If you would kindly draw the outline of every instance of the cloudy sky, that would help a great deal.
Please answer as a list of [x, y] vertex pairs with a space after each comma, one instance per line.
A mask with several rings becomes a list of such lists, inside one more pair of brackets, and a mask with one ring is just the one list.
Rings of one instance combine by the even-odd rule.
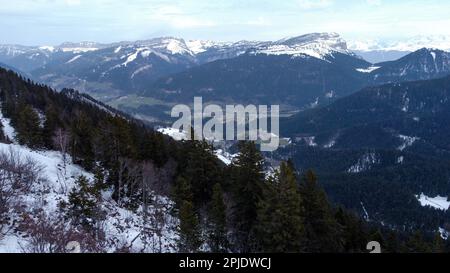
[[107, 42], [142, 39], [160, 36], [176, 36], [188, 39], [207, 39], [227, 41], [236, 40], [268, 40], [314, 32], [337, 32], [349, 39], [384, 39], [403, 38], [421, 35], [450, 35], [450, 18], [448, 14], [450, 7], [450, 1], [444, 0], [281, 0], [104, 0], [0, 0], [0, 43], [12, 43], [32, 45], [55, 45], [65, 41], [92, 41]]

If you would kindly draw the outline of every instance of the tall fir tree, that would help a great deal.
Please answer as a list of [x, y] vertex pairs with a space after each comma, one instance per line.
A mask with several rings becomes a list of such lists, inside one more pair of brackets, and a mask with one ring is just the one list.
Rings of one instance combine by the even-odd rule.
[[184, 176], [179, 176], [175, 181], [174, 185], [172, 189], [172, 198], [175, 203], [175, 209], [178, 210], [180, 209], [184, 201], [188, 201], [192, 203], [193, 201], [192, 187], [190, 181], [183, 177]]
[[184, 177], [189, 180], [192, 188], [194, 206], [200, 207], [208, 204], [211, 199], [213, 187], [217, 182], [221, 181], [222, 177], [221, 169], [216, 156], [215, 157], [213, 147], [205, 141], [198, 141], [192, 140], [185, 143], [184, 164], [179, 167], [183, 169], [182, 173]]
[[431, 251], [430, 247], [429, 246], [424, 239], [422, 234], [420, 231], [416, 231], [411, 235], [406, 243], [407, 252], [412, 253], [427, 253]]
[[265, 192], [265, 198], [259, 202], [258, 219], [256, 226], [256, 230], [260, 251], [266, 252], [289, 253], [298, 253], [302, 251], [302, 244], [304, 240], [304, 228], [302, 206], [302, 201], [299, 192], [298, 183], [296, 179], [295, 171], [290, 164], [282, 163], [279, 171], [269, 182], [270, 187]]
[[354, 215], [346, 211], [341, 207], [339, 207], [335, 215], [336, 220], [341, 230], [341, 233], [344, 250], [345, 252], [356, 253], [365, 252], [368, 240], [367, 238], [368, 236], [365, 230], [364, 225], [360, 218], [356, 215]]
[[32, 148], [40, 148], [43, 146], [42, 135], [42, 130], [40, 126], [40, 119], [38, 113], [29, 105], [23, 105], [18, 115], [18, 120], [17, 118], [16, 125], [17, 139], [20, 144], [28, 146]]
[[257, 220], [258, 206], [263, 197], [263, 190], [265, 186], [265, 176], [263, 167], [264, 161], [254, 142], [239, 142], [239, 154], [234, 163], [231, 169], [231, 182], [233, 190], [234, 201], [235, 205], [233, 209], [234, 227], [236, 232], [235, 236], [240, 245], [237, 247], [239, 251], [247, 252], [252, 250], [252, 246], [255, 242], [254, 234], [250, 234]]
[[202, 237], [201, 230], [198, 217], [194, 210], [194, 205], [189, 201], [183, 201], [179, 210], [179, 220], [180, 222], [178, 230], [179, 239], [178, 240], [178, 248], [179, 252], [186, 253], [194, 253], [199, 251], [202, 244]]
[[440, 233], [436, 233], [433, 240], [432, 245], [432, 252], [435, 253], [445, 253], [445, 243], [443, 239], [442, 238]]
[[227, 230], [226, 211], [226, 207], [224, 202], [224, 198], [222, 188], [220, 184], [216, 184], [213, 188], [212, 200], [211, 200], [209, 208], [209, 214], [208, 243], [213, 253], [222, 253], [227, 252], [228, 248]]
[[339, 252], [343, 251], [343, 243], [340, 235], [339, 228], [325, 193], [318, 185], [316, 175], [311, 171], [307, 171], [302, 180], [300, 186], [300, 190], [305, 218], [305, 233], [306, 239], [305, 246], [307, 252], [324, 252], [328, 253]]
[[61, 202], [61, 207], [68, 217], [78, 224], [91, 231], [95, 229], [98, 222], [104, 218], [105, 216], [104, 212], [100, 206], [99, 206], [101, 198], [100, 190], [94, 185], [84, 176], [80, 176], [76, 181], [76, 186], [69, 194], [69, 202], [67, 203]]

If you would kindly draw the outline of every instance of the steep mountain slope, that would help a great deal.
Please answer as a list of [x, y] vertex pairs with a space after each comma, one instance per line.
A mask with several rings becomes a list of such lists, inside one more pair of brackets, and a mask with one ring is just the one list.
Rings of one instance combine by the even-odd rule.
[[403, 225], [407, 222], [411, 225], [424, 225], [431, 229], [436, 229], [449, 221], [448, 213], [436, 211], [425, 213], [415, 198], [423, 192], [430, 197], [450, 195], [450, 171], [448, 157], [450, 153], [450, 130], [448, 126], [450, 119], [450, 77], [440, 79], [392, 84], [366, 88], [355, 94], [322, 108], [306, 111], [283, 121], [280, 126], [285, 135], [292, 136], [295, 140], [294, 145], [283, 151], [284, 156], [291, 156], [301, 169], [313, 168], [319, 173], [327, 176], [327, 188], [334, 199], [361, 211], [361, 201], [377, 221], [382, 221], [387, 224]]
[[207, 101], [265, 104], [280, 104], [297, 108], [307, 108], [315, 106], [321, 103], [327, 103], [335, 97], [341, 97], [356, 91], [365, 85], [367, 74], [356, 71], [358, 68], [370, 66], [368, 63], [350, 54], [341, 53], [328, 47], [317, 49], [306, 49], [299, 45], [296, 49], [290, 49], [275, 47], [262, 48], [249, 50], [246, 54], [232, 59], [217, 61], [193, 68], [181, 73], [159, 79], [145, 94], [165, 101], [172, 101], [191, 102], [194, 96], [201, 96]]
[[51, 50], [44, 48], [34, 47], [15, 45], [0, 45], [0, 61], [10, 66], [25, 72], [30, 72], [35, 69], [43, 66], [50, 60], [52, 52]]
[[366, 86], [395, 82], [401, 82], [439, 78], [450, 74], [450, 53], [433, 49], [421, 49], [395, 61], [376, 64], [370, 64], [357, 57], [347, 50], [344, 41], [328, 36], [308, 36], [307, 42], [301, 37], [285, 40], [276, 45], [271, 44], [250, 49], [244, 55], [231, 59], [222, 60], [198, 66], [183, 72], [159, 79], [143, 94], [163, 101], [176, 102], [191, 102], [194, 96], [201, 96], [208, 101], [222, 102], [280, 104], [286, 109], [305, 109], [325, 104], [353, 93]]
[[132, 43], [122, 43], [107, 45], [97, 48], [84, 48], [78, 49], [73, 45], [68, 50], [67, 43], [63, 49], [56, 49], [51, 58], [45, 65], [31, 72], [34, 77], [59, 89], [65, 87], [75, 88], [99, 97], [113, 97], [141, 90], [158, 78], [162, 76], [181, 71], [193, 66], [196, 62], [191, 53], [182, 40], [171, 38], [162, 38], [146, 41], [140, 41]]
[[[119, 251], [146, 252], [176, 251], [175, 244], [177, 219], [168, 213], [174, 205], [167, 197], [175, 172], [179, 145], [121, 113], [85, 95], [72, 90], [64, 90], [58, 93], [45, 86], [35, 84], [9, 71], [0, 68], [1, 133], [0, 156], [0, 192], [0, 252], [65, 252], [68, 241], [79, 241], [84, 252], [115, 252]], [[148, 220], [153, 218], [152, 223], [159, 223], [160, 236], [153, 237], [152, 233], [143, 231], [150, 229]], [[139, 196], [145, 196], [153, 203], [144, 210]], [[143, 166], [153, 171], [145, 173], [146, 179], [152, 179], [155, 183], [136, 178], [142, 176]], [[149, 186], [143, 192], [143, 185]]]
[[424, 80], [437, 78], [446, 76], [450, 74], [450, 53], [436, 49], [423, 48], [400, 59], [395, 61], [376, 64], [373, 66], [381, 68], [375, 70], [371, 73], [373, 78], [373, 82], [378, 84], [385, 83], [405, 81]]
[[[336, 133], [345, 129], [360, 126], [383, 125], [406, 135], [416, 132], [419, 138], [431, 141], [436, 145], [440, 142], [446, 142], [438, 136], [439, 132], [445, 133], [446, 127], [438, 127], [437, 122], [444, 123], [448, 115], [450, 92], [450, 77], [441, 79], [393, 84], [367, 88], [355, 94], [322, 108], [304, 112], [287, 119], [284, 127], [287, 133], [310, 134], [325, 132]], [[450, 146], [441, 146], [442, 149], [449, 149]]]

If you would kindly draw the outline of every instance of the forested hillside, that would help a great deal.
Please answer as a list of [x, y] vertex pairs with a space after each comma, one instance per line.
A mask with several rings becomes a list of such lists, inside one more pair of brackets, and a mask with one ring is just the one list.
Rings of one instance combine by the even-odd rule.
[[359, 211], [361, 215], [368, 213], [372, 221], [393, 225], [403, 229], [418, 228], [429, 231], [448, 228], [449, 218], [448, 207], [444, 205], [442, 210], [437, 206], [426, 206], [419, 201], [422, 193], [431, 199], [436, 198], [446, 201], [450, 193], [449, 144], [449, 117], [450, 77], [440, 79], [390, 84], [366, 88], [355, 94], [337, 101], [329, 106], [304, 112], [283, 121], [280, 127], [285, 135], [293, 136], [295, 144], [283, 151], [285, 156], [292, 158], [300, 169], [313, 168], [325, 181], [325, 187], [333, 200]]

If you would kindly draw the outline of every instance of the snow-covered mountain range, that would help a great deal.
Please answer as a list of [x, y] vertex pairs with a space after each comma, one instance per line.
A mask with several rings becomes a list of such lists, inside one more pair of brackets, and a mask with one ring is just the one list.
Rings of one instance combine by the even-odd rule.
[[390, 61], [395, 60], [417, 50], [424, 48], [438, 49], [446, 51], [450, 51], [450, 36], [440, 35], [434, 36], [416, 36], [411, 38], [392, 40], [385, 40], [387, 41], [369, 39], [365, 40], [349, 40], [348, 45], [349, 49], [355, 52], [363, 57], [367, 60], [374, 63], [385, 61]]
[[[295, 37], [290, 37], [274, 41], [253, 41], [221, 42], [197, 40], [189, 40], [173, 37], [166, 37], [144, 40], [104, 44], [92, 42], [71, 43], [67, 42], [57, 46], [38, 46], [0, 45], [0, 62], [35, 80], [49, 85], [56, 89], [71, 88], [81, 91], [122, 110], [142, 117], [142, 113], [164, 112], [173, 100], [167, 99], [168, 95], [178, 99], [188, 86], [192, 87], [192, 92], [210, 90], [206, 95], [214, 95], [216, 99], [220, 100], [245, 85], [247, 91], [235, 92], [240, 95], [248, 92], [252, 97], [257, 87], [254, 82], [265, 82], [269, 77], [273, 85], [269, 94], [267, 89], [261, 91], [260, 97], [269, 98], [275, 89], [284, 94], [280, 99], [282, 104], [293, 103], [294, 99], [281, 99], [301, 94], [293, 87], [302, 79], [306, 85], [312, 82], [316, 85], [315, 91], [309, 89], [303, 92], [309, 96], [299, 98], [293, 109], [303, 108], [311, 104], [316, 105], [322, 96], [326, 102], [330, 101], [328, 94], [338, 97], [355, 91], [364, 86], [369, 79], [375, 83], [381, 83], [402, 80], [428, 79], [446, 75], [448, 68], [448, 58], [446, 52], [433, 49], [399, 60], [411, 52], [424, 47], [445, 49], [450, 48], [450, 40], [446, 37], [422, 37], [395, 43], [371, 41], [351, 41], [347, 43], [338, 33], [313, 33]], [[343, 71], [347, 71], [344, 76], [351, 78], [346, 80], [338, 80], [333, 84], [325, 82], [322, 77], [330, 79], [341, 78]], [[143, 103], [130, 97], [143, 95], [151, 97], [151, 101]], [[281, 88], [279, 83], [280, 77], [284, 77], [285, 87]], [[237, 76], [245, 70], [251, 77]], [[257, 78], [264, 73], [269, 73], [262, 79]], [[250, 64], [247, 56], [251, 58], [256, 63]], [[392, 60], [398, 60], [396, 63], [384, 63]], [[340, 94], [339, 90], [346, 90], [346, 94]], [[261, 86], [268, 87], [269, 82]], [[307, 78], [310, 72], [312, 78]], [[348, 86], [355, 83], [353, 87]]]
[[0, 62], [25, 73], [36, 80], [50, 85], [58, 89], [67, 87], [90, 93], [98, 98], [111, 97], [142, 91], [160, 77], [166, 76], [181, 72], [193, 67], [218, 60], [234, 58], [244, 54], [283, 55], [289, 55], [295, 57], [305, 56], [324, 60], [335, 52], [352, 55], [353, 53], [348, 50], [346, 42], [337, 33], [314, 33], [295, 37], [286, 38], [276, 41], [254, 41], [220, 42], [196, 40], [185, 40], [180, 38], [170, 37], [155, 38], [148, 40], [103, 44], [92, 42], [66, 43], [56, 46], [38, 46], [0, 45]]
[[348, 43], [350, 50], [361, 51], [407, 51], [412, 52], [420, 49], [425, 47], [428, 48], [434, 48], [448, 51], [450, 48], [450, 36], [439, 35], [441, 36], [418, 36], [407, 39], [403, 39], [394, 41], [368, 40], [350, 40]]
[[[97, 55], [105, 55], [102, 61], [107, 62], [113, 59], [119, 59], [131, 62], [135, 61], [141, 57], [146, 58], [152, 53], [167, 62], [177, 62], [175, 56], [188, 58], [192, 64], [199, 64], [221, 59], [233, 58], [249, 51], [256, 54], [279, 55], [289, 55], [296, 56], [305, 55], [323, 59], [327, 55], [333, 52], [348, 54], [356, 53], [365, 56], [376, 53], [383, 54], [376, 62], [392, 60], [423, 48], [434, 48], [450, 52], [450, 36], [418, 36], [412, 38], [392, 41], [370, 40], [349, 40], [348, 44], [338, 33], [313, 33], [294, 37], [290, 37], [275, 41], [254, 41], [220, 42], [205, 40], [188, 40], [172, 37], [166, 37], [137, 41], [128, 41], [106, 44], [91, 42], [83, 42], [77, 43], [67, 42], [57, 46], [44, 45], [40, 46], [0, 45], [0, 61], [24, 71], [28, 72], [55, 62], [63, 62], [68, 65], [81, 61], [82, 57], [91, 57]], [[369, 57], [368, 61], [375, 62]]]
[[[61, 61], [61, 55], [66, 55], [64, 60], [75, 54], [82, 56], [87, 55], [115, 55], [103, 60], [107, 61], [114, 57], [132, 61], [136, 60], [138, 56], [147, 57], [152, 53], [164, 60], [169, 62], [173, 56], [192, 57], [192, 63], [202, 63], [215, 60], [235, 57], [245, 53], [251, 49], [253, 53], [276, 55], [309, 55], [313, 57], [321, 58], [334, 51], [344, 53], [350, 53], [345, 42], [337, 33], [315, 33], [294, 37], [287, 38], [276, 41], [254, 41], [220, 42], [197, 40], [186, 40], [179, 38], [170, 37], [156, 38], [148, 40], [103, 44], [92, 42], [71, 43], [67, 42], [57, 46], [32, 46], [10, 45], [0, 45], [0, 61], [14, 65], [19, 69], [29, 72], [35, 68], [22, 63], [26, 58], [32, 63], [40, 62], [42, 66], [57, 60]], [[67, 59], [66, 64], [70, 64], [76, 60]]]

